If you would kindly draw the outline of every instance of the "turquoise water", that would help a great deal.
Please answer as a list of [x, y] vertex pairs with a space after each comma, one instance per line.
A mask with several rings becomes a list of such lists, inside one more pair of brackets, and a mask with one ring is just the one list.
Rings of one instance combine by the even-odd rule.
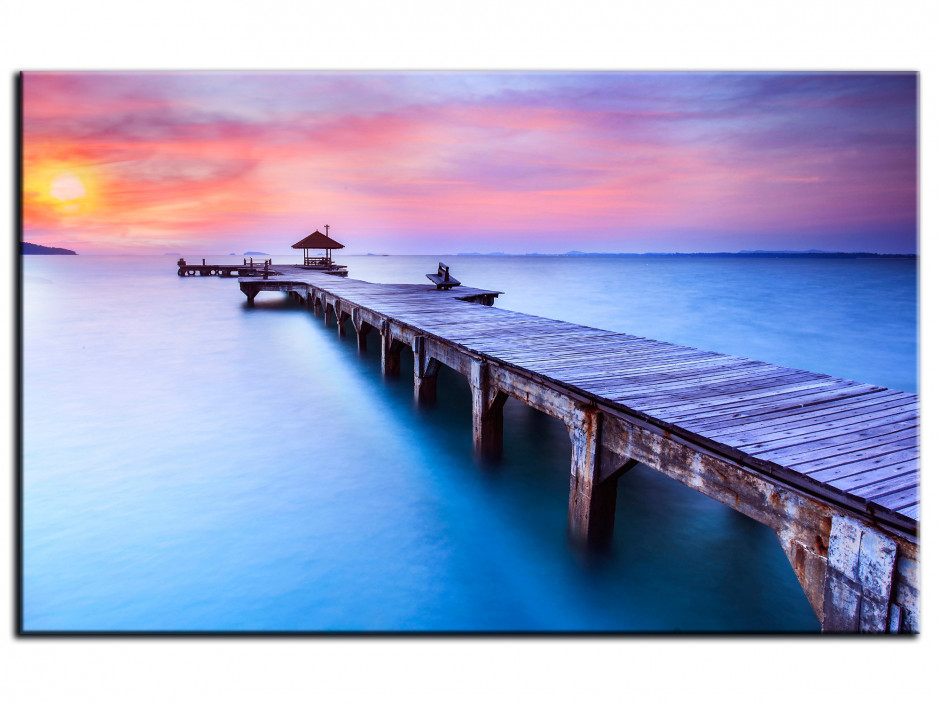
[[[388, 630], [817, 631], [817, 622], [772, 531], [641, 465], [620, 479], [614, 544], [606, 555], [580, 556], [565, 541], [570, 450], [563, 425], [512, 400], [506, 404], [504, 461], [495, 469], [479, 468], [471, 452], [469, 387], [461, 376], [443, 369], [435, 407], [415, 409], [409, 374], [390, 381], [380, 375], [376, 338], [364, 357], [320, 318], [275, 293], [260, 294], [252, 310], [233, 280], [176, 277], [174, 257], [30, 257], [23, 262], [23, 617], [26, 630]], [[826, 260], [822, 259], [449, 257], [444, 259], [464, 284], [503, 290], [498, 306], [827, 373], [917, 392], [917, 272], [913, 260]], [[353, 277], [374, 281], [423, 282], [440, 257], [345, 257]]]

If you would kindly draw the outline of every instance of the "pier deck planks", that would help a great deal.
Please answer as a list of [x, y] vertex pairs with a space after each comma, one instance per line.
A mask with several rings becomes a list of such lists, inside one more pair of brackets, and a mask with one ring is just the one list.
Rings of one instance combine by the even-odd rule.
[[352, 279], [343, 279], [292, 267], [279, 267], [283, 281], [306, 283], [346, 301], [480, 355], [496, 363], [516, 368], [578, 392], [602, 406], [611, 406], [722, 453], [761, 472], [778, 468], [812, 494], [874, 504], [896, 516], [901, 525], [915, 526], [919, 518], [919, 401], [916, 395], [708, 351], [462, 301], [466, 297], [500, 292], [462, 287], [439, 291], [431, 284], [374, 284]]

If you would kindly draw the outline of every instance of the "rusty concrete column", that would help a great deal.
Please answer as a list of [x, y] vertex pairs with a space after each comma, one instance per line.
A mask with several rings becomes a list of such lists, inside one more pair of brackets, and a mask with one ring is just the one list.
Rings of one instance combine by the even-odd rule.
[[919, 602], [918, 547], [912, 543], [886, 533], [853, 517], [835, 514], [825, 521], [816, 535], [801, 536], [798, 525], [786, 520], [775, 529], [806, 596], [818, 618], [824, 632], [852, 633], [919, 632]]
[[498, 389], [486, 364], [476, 360], [472, 363], [469, 380], [471, 388], [472, 404], [473, 442], [474, 451], [487, 460], [495, 460], [501, 457], [503, 441], [503, 407], [508, 397]]
[[572, 448], [569, 501], [568, 530], [569, 537], [577, 543], [598, 546], [608, 544], [612, 538], [615, 516], [617, 485], [619, 477], [637, 464], [636, 460], [617, 456], [604, 447], [602, 441], [602, 414], [595, 407], [576, 410], [568, 425]]
[[891, 597], [898, 547], [892, 539], [852, 518], [836, 515], [832, 520], [829, 543], [822, 625], [823, 632], [875, 632], [900, 631], [903, 615], [897, 606], [892, 610]]
[[400, 373], [401, 362], [400, 357], [400, 352], [403, 345], [400, 341], [393, 338], [388, 321], [384, 321], [382, 328], [382, 352], [381, 361], [383, 372], [386, 376], [398, 376]]
[[437, 377], [440, 367], [440, 362], [427, 354], [427, 340], [426, 336], [415, 336], [412, 345], [414, 360], [414, 399], [417, 404], [429, 404], [436, 401], [436, 387]]
[[827, 566], [827, 530], [822, 530], [814, 536], [805, 536], [803, 531], [795, 531], [792, 523], [782, 521], [777, 525], [770, 524], [774, 529], [806, 597], [818, 619], [822, 622]]
[[254, 306], [254, 300], [259, 290], [258, 287], [250, 283], [242, 282], [240, 286], [241, 291], [247, 296], [247, 306]]
[[336, 314], [338, 334], [342, 338], [347, 336], [345, 323], [350, 317], [348, 312], [343, 311], [338, 301], [335, 305], [336, 306], [335, 310]]
[[352, 309], [351, 319], [357, 336], [357, 347], [360, 354], [367, 352], [367, 336], [373, 327], [362, 319], [362, 313], [360, 308], [356, 307]]

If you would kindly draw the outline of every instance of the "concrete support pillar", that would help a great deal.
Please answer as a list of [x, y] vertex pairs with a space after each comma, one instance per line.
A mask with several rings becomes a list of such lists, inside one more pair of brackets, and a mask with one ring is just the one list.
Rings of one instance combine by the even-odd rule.
[[619, 477], [637, 464], [636, 460], [620, 457], [602, 446], [602, 414], [595, 408], [586, 408], [578, 411], [568, 425], [572, 448], [568, 524], [568, 536], [577, 543], [601, 546], [609, 543], [612, 537], [615, 517], [617, 484]]
[[893, 540], [851, 518], [837, 515], [833, 517], [829, 540], [828, 559], [822, 620], [822, 630], [828, 632], [868, 632], [911, 631], [907, 618], [903, 609], [891, 601], [898, 547]]
[[246, 295], [247, 299], [247, 306], [254, 306], [254, 300], [257, 295], [259, 290], [258, 287], [248, 283], [242, 283], [240, 285], [241, 291]]
[[427, 354], [427, 336], [414, 336], [412, 346], [414, 361], [414, 394], [415, 402], [419, 404], [429, 404], [436, 401], [436, 387], [437, 377], [440, 367], [440, 362]]
[[905, 558], [897, 541], [879, 530], [851, 517], [835, 514], [831, 519], [828, 537], [823, 533], [814, 537], [802, 538], [795, 534], [792, 523], [785, 523], [777, 529], [777, 533], [810, 604], [819, 619], [824, 632], [850, 633], [919, 632], [919, 577], [908, 546]]
[[324, 324], [329, 326], [330, 320], [330, 314], [333, 310], [333, 306], [331, 303], [327, 302], [324, 307]]
[[367, 350], [367, 336], [373, 327], [362, 319], [361, 309], [357, 307], [352, 309], [351, 321], [356, 332], [358, 352], [363, 355]]
[[350, 317], [349, 313], [342, 310], [342, 308], [337, 301], [335, 305], [336, 306], [335, 313], [336, 313], [338, 334], [341, 337], [346, 337], [346, 328], [345, 323]]
[[501, 457], [503, 441], [503, 407], [508, 397], [505, 393], [500, 391], [494, 382], [486, 364], [476, 360], [472, 363], [469, 380], [471, 388], [472, 402], [473, 450], [486, 460], [494, 460]]
[[382, 332], [382, 356], [381, 360], [383, 372], [386, 376], [399, 376], [401, 367], [400, 352], [403, 346], [402, 342], [393, 338], [391, 334], [388, 322], [383, 323]]
[[827, 566], [826, 550], [827, 542], [825, 534], [807, 537], [801, 537], [795, 534], [790, 523], [784, 523], [778, 527], [774, 527], [782, 546], [811, 606], [820, 622], [822, 622]]

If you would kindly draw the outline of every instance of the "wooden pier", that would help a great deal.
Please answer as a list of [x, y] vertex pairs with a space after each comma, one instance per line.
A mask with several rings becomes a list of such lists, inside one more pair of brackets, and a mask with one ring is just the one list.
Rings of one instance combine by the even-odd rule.
[[270, 260], [259, 262], [244, 260], [242, 264], [207, 264], [204, 258], [201, 264], [189, 264], [182, 258], [177, 263], [179, 276], [208, 276], [231, 277], [267, 276], [281, 273], [273, 268]]
[[380, 332], [383, 373], [400, 374], [400, 351], [407, 345], [414, 353], [414, 394], [418, 403], [435, 400], [437, 372], [443, 364], [467, 376], [472, 392], [472, 434], [474, 448], [485, 457], [498, 457], [502, 448], [503, 405], [510, 396], [566, 423], [572, 444], [568, 531], [574, 541], [601, 544], [610, 539], [614, 522], [617, 479], [640, 462], [774, 529], [825, 632], [915, 632], [919, 630], [919, 403], [916, 395], [814, 373], [491, 307], [500, 292], [462, 287], [441, 290], [432, 285], [385, 285], [335, 277], [290, 266], [277, 266], [283, 276], [238, 279], [250, 305], [260, 291], [282, 291], [338, 324], [340, 336], [350, 321], [361, 350], [371, 329]]

